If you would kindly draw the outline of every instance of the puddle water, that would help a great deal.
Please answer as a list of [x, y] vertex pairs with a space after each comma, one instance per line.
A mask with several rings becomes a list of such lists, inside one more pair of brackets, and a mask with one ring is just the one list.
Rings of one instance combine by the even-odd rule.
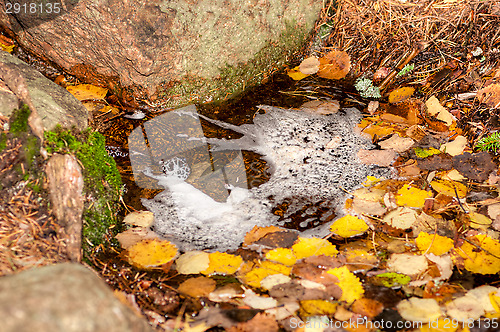
[[[353, 133], [353, 128], [362, 116], [357, 109], [347, 108], [328, 116], [268, 106], [256, 108], [257, 104], [246, 105], [243, 112], [235, 112], [231, 119], [226, 112], [211, 108], [198, 108], [194, 105], [171, 111], [159, 113], [140, 121], [121, 119], [120, 134], [108, 135], [108, 151], [116, 160], [128, 190], [124, 200], [138, 211], [146, 208], [155, 214], [154, 230], [174, 242], [182, 249], [213, 249], [224, 250], [237, 248], [246, 233], [256, 225], [261, 226], [277, 225], [304, 231], [311, 231], [313, 235], [327, 234], [326, 224], [333, 220], [343, 202], [346, 192], [359, 185], [367, 176], [388, 174], [386, 169], [359, 164], [355, 156], [359, 148], [372, 148], [372, 143]], [[334, 138], [339, 142], [334, 149], [325, 147]], [[280, 107], [287, 106], [282, 100]], [[288, 98], [296, 103], [298, 99]]]

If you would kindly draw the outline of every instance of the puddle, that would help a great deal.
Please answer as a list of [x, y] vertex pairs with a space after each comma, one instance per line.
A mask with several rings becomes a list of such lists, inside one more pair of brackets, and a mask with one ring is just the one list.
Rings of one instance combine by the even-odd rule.
[[[326, 116], [293, 109], [286, 109], [262, 105], [256, 113], [255, 103], [244, 112], [238, 112], [238, 125], [210, 117], [224, 118], [228, 114], [191, 105], [180, 109], [156, 114], [139, 121], [121, 120], [127, 126], [117, 135], [109, 135], [108, 151], [116, 160], [128, 189], [124, 202], [139, 210], [146, 208], [155, 214], [154, 230], [178, 245], [183, 250], [200, 249], [235, 250], [242, 241], [245, 234], [255, 226], [276, 225], [307, 232], [312, 235], [321, 236], [328, 234], [328, 225], [341, 211], [346, 194], [365, 180], [367, 175], [384, 176], [389, 170], [357, 163], [357, 150], [373, 148], [371, 142], [354, 133], [353, 128], [361, 118], [360, 111], [351, 107]], [[336, 142], [335, 148], [330, 147], [333, 138]]]

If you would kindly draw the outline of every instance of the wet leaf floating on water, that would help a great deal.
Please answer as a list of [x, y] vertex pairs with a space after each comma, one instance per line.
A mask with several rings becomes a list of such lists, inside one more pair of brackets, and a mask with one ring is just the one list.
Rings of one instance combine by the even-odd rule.
[[287, 75], [294, 80], [301, 80], [304, 78], [310, 76], [307, 74], [305, 74], [300, 71], [299, 66], [296, 67], [291, 69], [288, 69], [287, 71]]
[[350, 60], [350, 56], [344, 51], [331, 51], [323, 57], [319, 59], [320, 64], [318, 73], [316, 74], [320, 77], [328, 79], [341, 79], [345, 77], [349, 73], [351, 65]]
[[136, 244], [128, 249], [127, 256], [131, 264], [139, 268], [143, 269], [160, 268], [164, 265], [172, 262], [177, 255], [177, 247], [168, 241], [163, 241], [154, 239], [152, 240], [144, 240]]
[[107, 95], [108, 89], [88, 84], [79, 84], [81, 85], [69, 86], [68, 85], [67, 90], [76, 98], [81, 101], [86, 100], [102, 100]]
[[303, 60], [299, 66], [299, 68], [300, 72], [306, 75], [309, 75], [317, 73], [320, 67], [320, 62], [317, 57], [312, 56], [307, 58]]

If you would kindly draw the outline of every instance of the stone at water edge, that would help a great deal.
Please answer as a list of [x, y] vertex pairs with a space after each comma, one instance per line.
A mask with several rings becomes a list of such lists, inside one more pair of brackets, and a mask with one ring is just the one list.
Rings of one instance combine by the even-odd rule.
[[120, 85], [131, 91], [141, 99], [147, 99], [154, 95], [169, 101], [169, 107], [196, 101], [206, 102], [238, 92], [255, 83], [258, 78], [267, 76], [284, 63], [288, 54], [298, 50], [306, 40], [319, 16], [323, 3], [315, 0], [277, 0], [257, 1], [235, 0], [229, 2], [220, 0], [201, 0], [191, 1], [188, 6], [184, 0], [157, 1], [141, 0], [132, 1], [110, 0], [65, 1], [61, 14], [45, 19], [31, 15], [10, 16], [0, 10], [0, 25], [14, 33], [18, 42], [31, 53], [54, 62], [69, 73], [94, 84], [105, 82], [113, 89]]
[[6, 332], [96, 332], [154, 332], [146, 320], [116, 298], [109, 286], [92, 271], [82, 265], [71, 263], [66, 263], [36, 268], [0, 278], [0, 311], [1, 331]]

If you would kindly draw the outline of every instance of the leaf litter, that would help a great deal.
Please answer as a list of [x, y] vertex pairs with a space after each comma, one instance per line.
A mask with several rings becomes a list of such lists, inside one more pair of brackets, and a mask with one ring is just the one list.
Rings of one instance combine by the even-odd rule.
[[[400, 320], [423, 322], [417, 331], [468, 331], [471, 322], [495, 322], [500, 316], [500, 292], [497, 287], [500, 264], [497, 155], [494, 137], [482, 145], [475, 145], [497, 129], [491, 120], [498, 112], [500, 68], [494, 48], [496, 37], [485, 21], [486, 14], [498, 17], [500, 8], [490, 1], [479, 3], [456, 1], [409, 2], [377, 1], [369, 5], [355, 1], [338, 1], [337, 9], [327, 3], [319, 27], [337, 18], [324, 42], [329, 47], [311, 56], [287, 73], [299, 86], [343, 84], [347, 92], [342, 98], [327, 88], [302, 89], [311, 101], [304, 110], [327, 117], [352, 102], [367, 114], [357, 127], [381, 149], [367, 151], [360, 158], [365, 164], [391, 164], [398, 173], [398, 179], [369, 179], [362, 188], [354, 190], [345, 204], [347, 215], [333, 222], [328, 238], [306, 238], [294, 231], [273, 226], [252, 229], [241, 247], [230, 252], [190, 251], [180, 254], [172, 243], [157, 238], [147, 230], [152, 216], [142, 212], [127, 221], [129, 229], [117, 237], [122, 246], [123, 265], [110, 267], [96, 257], [94, 263], [114, 287], [132, 296], [151, 321], [163, 330], [203, 331], [219, 327], [234, 331], [260, 331], [295, 330], [299, 323], [360, 322], [364, 324], [351, 324], [349, 331], [375, 331], [369, 323], [381, 322], [391, 311], [393, 324]], [[421, 17], [426, 13], [441, 20], [457, 21], [468, 15], [479, 18], [470, 38], [475, 47], [466, 48], [461, 62], [454, 61], [453, 45], [442, 40], [461, 40], [458, 24], [445, 25], [441, 30]], [[81, 100], [102, 101], [107, 92], [95, 87], [72, 88]], [[472, 275], [478, 282], [458, 287], [455, 275]], [[382, 48], [378, 35], [392, 38], [390, 50]], [[124, 278], [117, 278], [112, 269], [119, 270]], [[384, 17], [389, 25], [373, 22]], [[456, 329], [445, 328], [453, 319]], [[328, 148], [336, 149], [333, 136]], [[403, 23], [394, 24], [394, 16]], [[194, 318], [184, 313], [197, 313]], [[115, 114], [117, 110], [103, 109]]]

